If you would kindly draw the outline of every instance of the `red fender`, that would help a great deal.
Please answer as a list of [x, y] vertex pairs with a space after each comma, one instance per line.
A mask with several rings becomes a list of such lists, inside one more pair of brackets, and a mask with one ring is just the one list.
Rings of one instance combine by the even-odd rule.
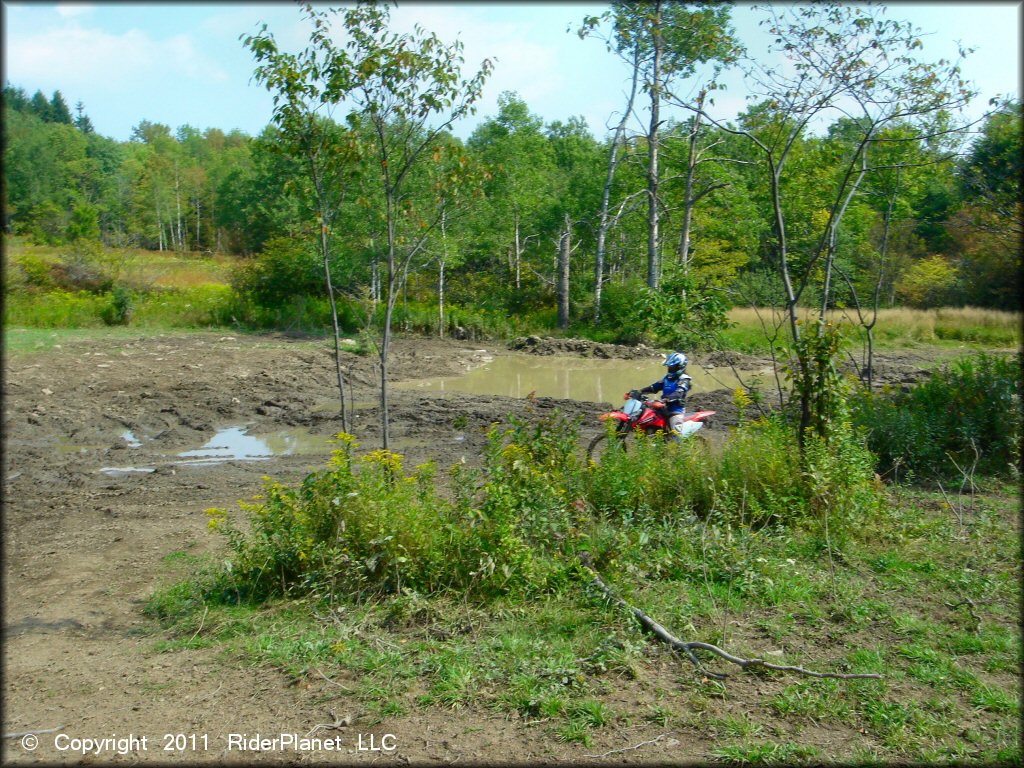
[[630, 418], [625, 414], [618, 411], [613, 411], [599, 415], [599, 420], [604, 421], [611, 419], [615, 419], [626, 423]]
[[685, 416], [684, 421], [701, 421], [705, 420], [716, 413], [715, 411], [706, 410], [704, 411], [699, 411]]

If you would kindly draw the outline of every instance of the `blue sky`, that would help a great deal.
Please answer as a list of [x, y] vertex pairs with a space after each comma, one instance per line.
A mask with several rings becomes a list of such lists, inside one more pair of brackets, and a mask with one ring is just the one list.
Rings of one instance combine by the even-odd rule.
[[[31, 93], [40, 88], [47, 96], [59, 88], [72, 109], [80, 100], [98, 132], [119, 140], [128, 140], [133, 126], [144, 120], [165, 123], [173, 129], [185, 124], [198, 128], [237, 129], [254, 136], [271, 120], [271, 96], [251, 79], [253, 62], [238, 36], [253, 32], [264, 21], [286, 49], [300, 50], [308, 39], [295, 3], [76, 3], [4, 2], [4, 80]], [[466, 137], [479, 120], [496, 114], [499, 93], [514, 90], [547, 122], [582, 115], [595, 135], [602, 136], [614, 113], [622, 108], [629, 75], [625, 67], [596, 40], [582, 41], [566, 28], [575, 27], [585, 15], [603, 11], [608, 5], [584, 3], [525, 3], [422, 2], [402, 4], [391, 13], [394, 28], [407, 31], [416, 22], [451, 42], [457, 36], [465, 45], [466, 70], [488, 56], [497, 60], [476, 115], [456, 127], [456, 134]], [[965, 62], [964, 73], [981, 91], [971, 115], [980, 116], [992, 95], [1019, 95], [1021, 2], [887, 3], [888, 17], [908, 20], [925, 32], [923, 59], [955, 58], [958, 42], [978, 50]], [[739, 3], [733, 11], [734, 28], [752, 53], [764, 52], [767, 41], [749, 4]], [[743, 80], [735, 76], [717, 103], [721, 116], [730, 118], [745, 105]]]

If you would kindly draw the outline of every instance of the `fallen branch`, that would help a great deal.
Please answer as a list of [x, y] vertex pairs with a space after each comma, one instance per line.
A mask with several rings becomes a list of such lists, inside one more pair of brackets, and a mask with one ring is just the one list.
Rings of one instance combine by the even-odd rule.
[[816, 678], [855, 679], [880, 679], [881, 675], [873, 673], [859, 673], [855, 674], [816, 672], [797, 666], [772, 664], [760, 659], [745, 659], [731, 654], [712, 644], [700, 642], [684, 642], [673, 635], [659, 623], [638, 608], [631, 606], [611, 590], [594, 568], [589, 553], [584, 551], [579, 553], [579, 559], [581, 564], [591, 576], [591, 583], [600, 590], [609, 601], [630, 612], [640, 623], [643, 628], [675, 650], [686, 654], [698, 670], [708, 677], [718, 679], [725, 679], [727, 674], [708, 671], [694, 652], [700, 650], [709, 652], [744, 669], [761, 668], [777, 671], [792, 672]]
[[327, 682], [340, 688], [348, 693], [355, 693], [354, 690], [328, 677], [318, 668], [314, 667], [313, 669]]
[[64, 729], [65, 725], [61, 725], [51, 728], [26, 731], [3, 734], [1, 738], [6, 739], [21, 738], [26, 736], [53, 733], [58, 732]]
[[975, 631], [977, 631], [981, 628], [982, 621], [981, 617], [975, 612], [975, 604], [972, 599], [968, 597], [966, 597], [954, 604], [948, 603], [944, 603], [945, 606], [951, 610], [955, 610], [965, 605], [969, 614], [976, 624]]
[[204, 613], [201, 619], [200, 625], [189, 641], [189, 644], [191, 644], [202, 630], [208, 611], [208, 606], [204, 606]]
[[306, 735], [307, 738], [321, 730], [335, 730], [352, 725], [352, 715], [346, 715], [339, 719], [333, 710], [328, 710], [329, 715], [334, 719], [334, 723], [328, 723], [318, 724], [311, 729]]
[[654, 744], [666, 737], [667, 734], [662, 734], [653, 739], [642, 742], [632, 746], [613, 750], [597, 755], [589, 754], [582, 756], [588, 758], [599, 759], [607, 757], [612, 755], [635, 750], [647, 745]]

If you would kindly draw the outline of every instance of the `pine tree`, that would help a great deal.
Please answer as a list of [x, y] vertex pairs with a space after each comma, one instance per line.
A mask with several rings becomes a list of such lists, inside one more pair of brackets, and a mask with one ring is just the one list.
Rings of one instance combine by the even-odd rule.
[[33, 95], [30, 104], [30, 111], [35, 114], [44, 121], [50, 121], [50, 114], [51, 106], [49, 102], [39, 89]]
[[84, 112], [84, 104], [79, 100], [76, 104], [76, 116], [74, 122], [75, 127], [85, 134], [94, 133], [94, 128], [89, 117]]
[[50, 102], [49, 121], [71, 125], [72, 123], [72, 117], [68, 106], [59, 90], [54, 93]]
[[22, 88], [16, 88], [9, 84], [4, 87], [3, 94], [3, 101], [4, 105], [21, 112], [29, 111], [30, 103], [28, 96]]

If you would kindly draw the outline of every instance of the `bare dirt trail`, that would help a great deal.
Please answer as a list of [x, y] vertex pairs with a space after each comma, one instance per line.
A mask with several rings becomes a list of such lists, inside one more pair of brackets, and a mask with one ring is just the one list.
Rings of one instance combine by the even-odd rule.
[[[37, 735], [38, 747], [30, 751], [21, 737], [3, 739], [3, 762], [147, 760], [181, 764], [196, 761], [298, 761], [309, 753], [228, 749], [226, 734], [305, 734], [332, 719], [323, 705], [313, 705], [326, 680], [297, 685], [275, 668], [245, 668], [207, 648], [157, 653], [153, 622], [141, 612], [147, 597], [170, 578], [169, 554], [213, 551], [221, 543], [207, 531], [205, 509], [215, 506], [230, 508], [258, 492], [263, 474], [292, 483], [323, 464], [331, 451], [327, 439], [339, 430], [333, 358], [328, 343], [281, 337], [192, 333], [70, 343], [59, 349], [6, 356], [4, 363], [4, 567], [3, 734], [62, 728]], [[573, 760], [589, 751], [486, 712], [418, 712], [368, 728], [354, 725], [318, 735], [340, 735], [344, 752], [320, 760], [409, 762]], [[558, 400], [422, 394], [392, 390], [392, 446], [406, 454], [408, 467], [432, 457], [441, 468], [479, 457], [487, 427], [513, 413], [528, 417], [557, 409], [587, 425], [584, 437], [596, 433], [601, 404]], [[508, 350], [504, 344], [398, 338], [391, 365], [396, 380], [456, 374]], [[210, 465], [186, 465], [176, 454], [202, 446], [218, 428], [241, 425], [258, 435], [300, 430], [309, 436], [304, 450], [263, 461], [231, 461]], [[380, 447], [372, 357], [349, 356], [358, 409], [353, 432], [365, 448]], [[725, 431], [730, 423], [730, 393], [724, 391], [692, 395], [693, 406], [720, 411], [713, 430]], [[117, 742], [107, 742], [98, 754], [82, 756], [92, 745], [80, 739], [147, 737], [145, 750], [138, 741], [126, 744], [127, 755], [116, 755]], [[387, 732], [399, 734], [399, 748], [388, 752], [359, 750]], [[168, 741], [166, 735], [208, 734], [208, 742]], [[915, 366], [898, 360], [892, 369], [897, 382]], [[558, 353], [593, 354], [593, 349], [558, 349]], [[649, 759], [637, 752], [623, 755], [633, 762]], [[153, 470], [104, 473], [104, 468]], [[622, 738], [643, 741], [641, 731]]]

